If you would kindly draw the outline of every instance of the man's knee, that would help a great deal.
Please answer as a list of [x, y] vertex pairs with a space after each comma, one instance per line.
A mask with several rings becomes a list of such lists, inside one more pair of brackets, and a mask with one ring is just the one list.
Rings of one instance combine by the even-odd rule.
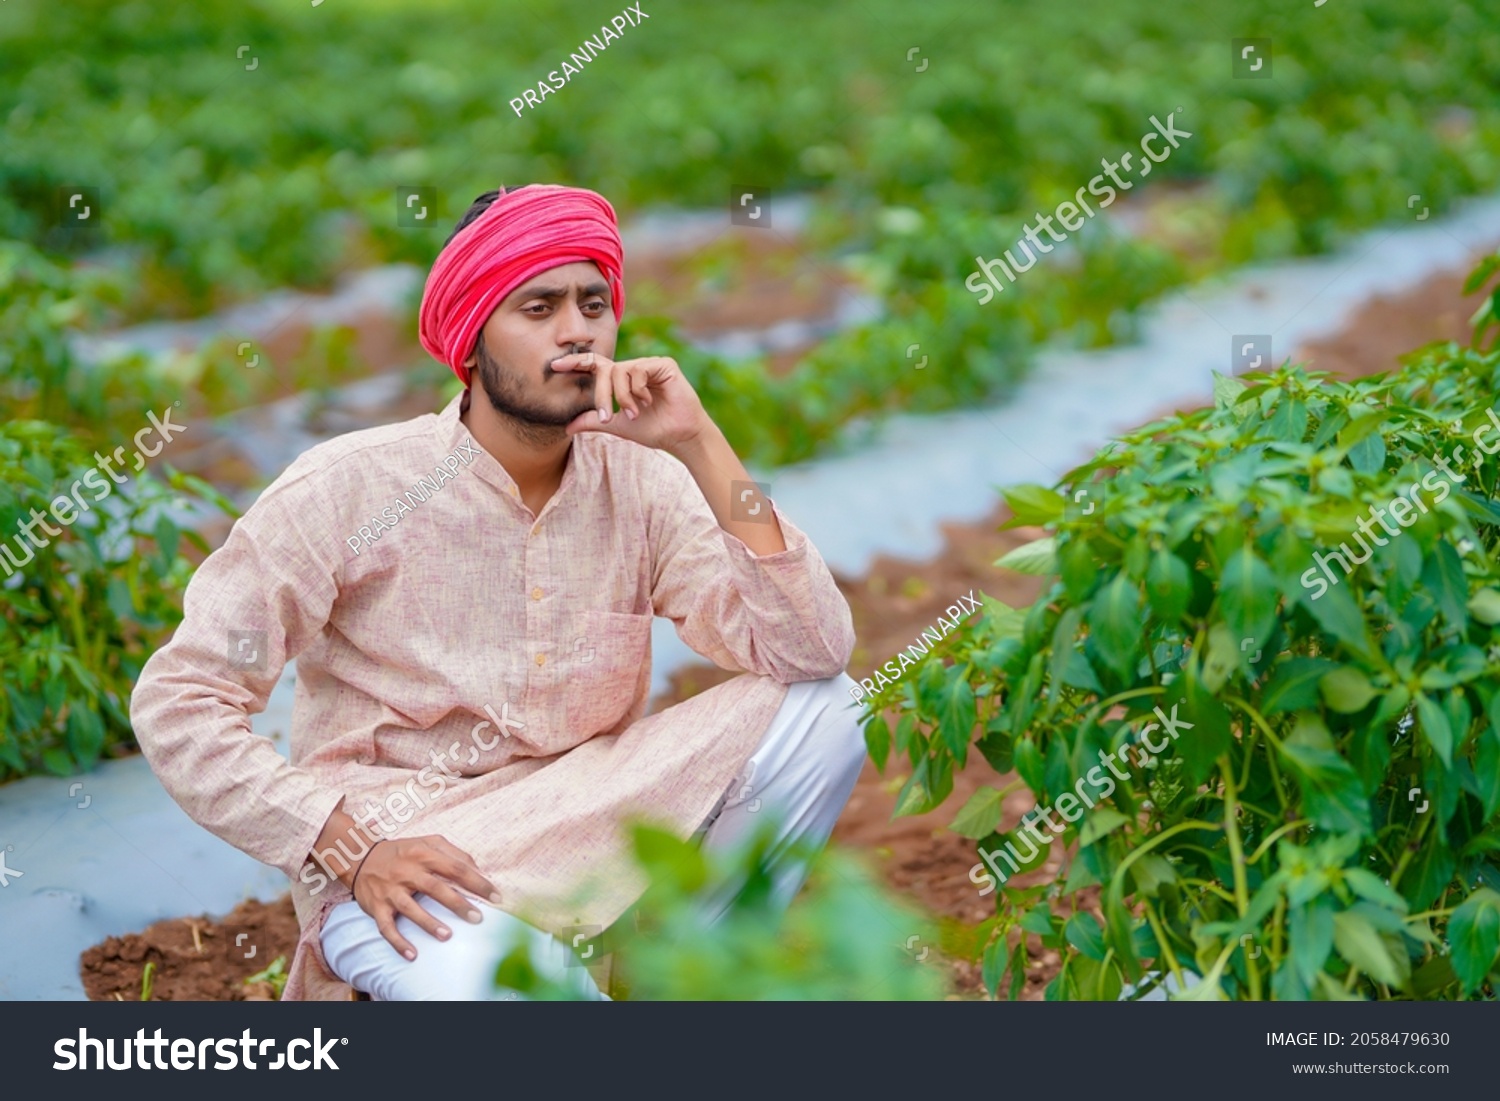
[[820, 731], [817, 744], [831, 774], [839, 778], [859, 774], [867, 754], [860, 709], [850, 706], [850, 689], [858, 686], [845, 672], [835, 677], [804, 683], [805, 690], [809, 692], [819, 710]]

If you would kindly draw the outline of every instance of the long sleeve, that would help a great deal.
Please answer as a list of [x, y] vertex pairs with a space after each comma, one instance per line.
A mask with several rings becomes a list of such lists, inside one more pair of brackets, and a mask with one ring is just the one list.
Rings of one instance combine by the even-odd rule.
[[339, 587], [341, 567], [329, 501], [337, 493], [300, 462], [283, 474], [237, 522], [225, 544], [201, 565], [184, 594], [185, 617], [170, 642], [147, 661], [131, 698], [131, 719], [142, 750], [164, 787], [191, 818], [222, 839], [294, 879], [341, 795], [283, 758], [269, 739], [252, 734], [248, 716], [263, 710], [286, 662], [315, 639], [326, 624]]
[[671, 619], [684, 643], [725, 669], [741, 669], [787, 683], [831, 677], [845, 670], [853, 650], [854, 638], [851, 610], [820, 556], [805, 535], [772, 505], [787, 546], [783, 552], [757, 557], [741, 540], [720, 527], [688, 469], [674, 459], [664, 455], [648, 468], [655, 484], [643, 487], [654, 556], [652, 596], [654, 613]]

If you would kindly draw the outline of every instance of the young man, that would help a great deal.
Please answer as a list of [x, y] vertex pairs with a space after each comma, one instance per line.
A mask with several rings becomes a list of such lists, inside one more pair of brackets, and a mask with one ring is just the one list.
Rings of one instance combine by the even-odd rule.
[[[131, 718], [146, 757], [173, 798], [203, 827], [289, 876], [302, 931], [285, 997], [348, 998], [352, 987], [378, 999], [487, 997], [499, 944], [525, 936], [552, 968], [569, 958], [549, 935], [611, 924], [644, 890], [619, 826], [626, 815], [645, 815], [709, 846], [731, 845], [767, 816], [788, 822], [781, 840], [823, 843], [851, 791], [865, 753], [843, 672], [854, 644], [850, 611], [814, 547], [756, 488], [672, 358], [613, 359], [624, 299], [622, 248], [611, 204], [587, 189], [535, 184], [479, 197], [432, 266], [419, 314], [422, 344], [467, 386], [441, 413], [339, 437], [308, 450], [269, 486], [190, 582], [181, 627], [144, 668], [132, 699]], [[745, 675], [646, 718], [652, 616], [666, 616], [697, 653]], [[290, 763], [248, 727], [292, 657], [298, 668]], [[789, 859], [777, 871], [780, 896], [790, 902], [806, 869]], [[586, 882], [587, 902], [567, 901]]]

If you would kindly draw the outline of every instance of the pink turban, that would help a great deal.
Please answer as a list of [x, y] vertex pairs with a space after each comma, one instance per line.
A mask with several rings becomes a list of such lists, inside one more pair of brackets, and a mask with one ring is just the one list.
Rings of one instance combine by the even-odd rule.
[[437, 257], [426, 281], [419, 313], [419, 338], [426, 351], [450, 367], [467, 387], [470, 376], [462, 361], [471, 354], [479, 334], [494, 309], [516, 288], [540, 272], [572, 262], [594, 261], [610, 286], [613, 312], [618, 323], [625, 304], [623, 280], [623, 249], [614, 210], [607, 200], [593, 191], [563, 185], [532, 185], [500, 195], [479, 217], [459, 231]]

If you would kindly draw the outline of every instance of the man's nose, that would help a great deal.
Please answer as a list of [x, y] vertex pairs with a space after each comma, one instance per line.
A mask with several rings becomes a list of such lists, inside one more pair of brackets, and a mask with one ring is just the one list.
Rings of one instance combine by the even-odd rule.
[[[557, 313], [559, 327], [556, 338], [560, 344], [586, 346], [591, 343], [592, 335], [589, 325], [589, 320], [576, 302], [569, 302]], [[586, 347], [573, 348], [569, 347], [569, 351], [584, 351]]]

